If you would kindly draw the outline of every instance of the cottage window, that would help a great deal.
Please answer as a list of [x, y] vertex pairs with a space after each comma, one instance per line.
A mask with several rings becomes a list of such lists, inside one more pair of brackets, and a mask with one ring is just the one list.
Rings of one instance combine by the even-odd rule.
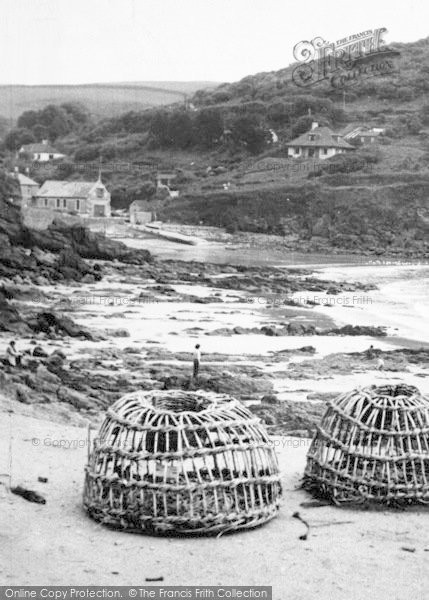
[[97, 189], [96, 187], [96, 196], [99, 198], [103, 198], [104, 194], [104, 192], [103, 188], [98, 187]]
[[308, 155], [309, 157], [313, 157], [315, 152], [313, 148], [310, 148], [308, 151]]
[[80, 200], [76, 200], [76, 210], [79, 211], [80, 209]]
[[53, 159], [54, 157], [54, 155], [53, 154], [49, 154], [49, 159]]
[[294, 154], [299, 154], [300, 152], [300, 151], [299, 147], [295, 147], [294, 150]]
[[67, 204], [67, 203], [66, 199], [63, 199], [63, 208], [66, 208]]
[[322, 151], [324, 155], [327, 155], [328, 154], [328, 150], [327, 148], [323, 148]]
[[309, 139], [310, 141], [314, 141], [315, 139], [315, 134], [309, 134]]
[[60, 199], [56, 199], [56, 208], [60, 208]]
[[47, 207], [48, 205], [48, 199], [46, 198], [44, 198], [44, 206]]

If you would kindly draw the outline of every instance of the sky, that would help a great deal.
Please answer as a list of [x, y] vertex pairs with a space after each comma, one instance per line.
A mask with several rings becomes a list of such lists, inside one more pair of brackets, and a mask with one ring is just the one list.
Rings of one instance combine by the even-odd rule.
[[236, 81], [249, 74], [280, 69], [293, 62], [293, 46], [299, 42], [319, 36], [329, 41], [334, 41], [356, 33], [381, 27], [387, 28], [386, 41], [410, 42], [429, 36], [429, 0], [359, 0], [355, 2], [343, 0], [306, 0], [302, 2], [286, 0], [1, 0], [0, 41], [0, 84], [67, 84], [136, 81]]

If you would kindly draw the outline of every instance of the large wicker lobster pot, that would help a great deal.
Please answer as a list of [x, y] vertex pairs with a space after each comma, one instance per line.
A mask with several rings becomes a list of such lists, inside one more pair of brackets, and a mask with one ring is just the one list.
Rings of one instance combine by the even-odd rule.
[[304, 479], [304, 487], [320, 497], [325, 497], [337, 503], [380, 503], [405, 505], [415, 503], [429, 503], [429, 399], [421, 395], [417, 388], [406, 385], [388, 385], [380, 387], [373, 386], [346, 393], [330, 403], [309, 449]]
[[265, 431], [258, 419], [236, 400], [228, 396], [171, 390], [166, 391], [138, 392], [126, 395], [110, 408], [93, 446], [86, 472], [84, 495], [84, 506], [92, 518], [107, 525], [141, 533], [176, 534], [209, 534], [258, 526], [277, 515], [281, 490], [276, 455]]

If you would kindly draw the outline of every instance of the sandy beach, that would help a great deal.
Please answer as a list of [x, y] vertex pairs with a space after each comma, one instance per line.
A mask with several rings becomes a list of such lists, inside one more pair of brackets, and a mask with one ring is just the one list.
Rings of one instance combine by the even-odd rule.
[[[367, 596], [379, 600], [425, 598], [429, 577], [429, 513], [419, 509], [405, 513], [393, 510], [361, 511], [330, 507], [307, 508], [301, 504], [311, 500], [311, 496], [299, 489], [309, 440], [286, 437], [275, 438], [284, 492], [281, 511], [276, 519], [257, 529], [216, 538], [178, 539], [142, 536], [112, 531], [91, 521], [83, 511], [81, 504], [83, 470], [87, 455], [87, 430], [12, 413], [4, 413], [0, 426], [1, 517], [0, 576], [5, 585], [95, 585], [145, 585], [145, 578], [163, 577], [162, 585], [272, 585], [274, 600], [311, 600], [319, 598], [360, 600]], [[31, 504], [7, 491], [8, 471], [14, 485], [20, 484], [40, 492], [46, 497], [46, 505]], [[310, 524], [310, 532], [307, 541], [298, 539], [306, 530], [305, 526], [291, 515], [297, 511]], [[48, 478], [46, 485], [37, 481], [39, 475]]]
[[178, 600], [429, 600], [429, 47], [427, 3], [372, 2], [292, 5], [284, 0], [181, 0], [74, 0], [5, 0], [0, 24], [3, 64], [0, 73], [0, 600], [87, 600], [97, 598]]
[[[284, 306], [285, 293], [273, 293], [272, 286], [257, 292], [226, 286], [225, 277], [212, 274], [209, 284], [179, 280], [161, 284], [140, 274], [138, 268], [121, 270], [105, 264], [106, 276], [99, 282], [75, 285], [44, 285], [33, 288], [31, 300], [17, 300], [16, 307], [43, 310], [57, 309], [70, 316], [77, 325], [103, 334], [102, 339], [85, 340], [62, 335], [38, 336], [38, 340], [50, 353], [60, 349], [67, 356], [67, 366], [48, 387], [36, 387], [40, 377], [21, 380], [36, 399], [27, 401], [12, 399], [13, 382], [7, 380], [0, 402], [1, 418], [1, 576], [6, 584], [130, 584], [144, 583], [146, 577], [163, 577], [163, 584], [272, 584], [273, 598], [309, 600], [315, 597], [359, 600], [367, 594], [377, 600], [423, 598], [429, 580], [420, 576], [428, 572], [429, 540], [425, 532], [429, 514], [421, 507], [405, 513], [397, 510], [361, 511], [326, 506], [311, 508], [305, 505], [312, 497], [299, 488], [314, 425], [324, 410], [326, 400], [355, 387], [373, 384], [405, 382], [429, 393], [426, 332], [423, 324], [429, 268], [424, 265], [408, 265], [399, 269], [376, 265], [319, 265], [306, 271], [283, 271], [289, 280], [299, 282], [300, 290], [286, 295], [296, 304]], [[88, 449], [87, 427], [90, 423], [94, 437], [105, 408], [127, 383], [128, 389], [185, 385], [190, 369], [190, 350], [198, 340], [203, 348], [203, 387], [211, 381], [222, 382], [227, 392], [233, 384], [239, 397], [265, 421], [278, 451], [284, 494], [279, 518], [256, 530], [221, 537], [194, 540], [147, 537], [111, 531], [89, 520], [81, 505], [83, 474]], [[46, 499], [46, 505], [31, 504], [9, 492], [10, 483], [39, 491]], [[344, 326], [382, 328], [383, 336], [322, 334]], [[379, 372], [374, 361], [365, 359], [365, 350], [372, 344], [382, 353], [386, 368]], [[56, 397], [71, 376], [81, 394], [65, 403], [63, 395]], [[299, 328], [291, 335], [260, 335], [264, 328], [280, 329], [287, 322]], [[334, 282], [343, 288], [334, 292], [314, 290], [316, 280]], [[291, 515], [297, 511], [311, 525], [308, 541], [299, 540], [305, 526]], [[193, 273], [198, 263], [177, 263], [184, 273]], [[0, 335], [0, 348], [2, 352], [10, 336]], [[263, 397], [275, 397], [275, 405], [266, 404]], [[21, 338], [21, 347], [31, 343], [31, 337]], [[47, 484], [38, 483], [38, 476], [49, 478]]]

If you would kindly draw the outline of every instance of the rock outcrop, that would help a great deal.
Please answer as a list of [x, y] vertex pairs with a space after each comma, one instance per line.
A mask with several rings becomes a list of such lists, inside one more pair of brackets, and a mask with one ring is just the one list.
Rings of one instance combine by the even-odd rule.
[[316, 335], [325, 336], [341, 335], [354, 336], [359, 336], [382, 337], [386, 336], [386, 332], [383, 327], [375, 326], [362, 326], [348, 325], [338, 328], [331, 328], [323, 329], [313, 326], [315, 325], [295, 322], [291, 322], [283, 326], [268, 325], [260, 327], [244, 328], [246, 327], [223, 328], [219, 328], [205, 333], [205, 335], [212, 336], [226, 336], [250, 334], [259, 334], [267, 336], [312, 336]]
[[23, 224], [19, 208], [4, 197], [0, 191], [0, 278], [13, 281], [18, 284], [27, 283], [42, 285], [63, 280], [82, 281], [85, 277], [87, 282], [99, 281], [102, 276], [100, 264], [91, 264], [82, 259], [94, 259], [113, 261], [117, 260], [125, 263], [142, 265], [151, 261], [150, 253], [145, 250], [132, 250], [120, 242], [107, 239], [103, 235], [91, 232], [79, 225], [70, 226], [63, 223], [60, 219], [55, 221], [44, 231], [31, 230]]

